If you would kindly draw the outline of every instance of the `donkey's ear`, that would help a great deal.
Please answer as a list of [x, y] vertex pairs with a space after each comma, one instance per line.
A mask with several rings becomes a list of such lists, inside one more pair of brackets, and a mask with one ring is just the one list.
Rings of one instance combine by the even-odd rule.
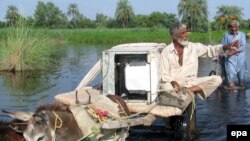
[[2, 110], [2, 112], [15, 119], [21, 120], [22, 121], [26, 121], [30, 120], [30, 119], [34, 113], [32, 112], [23, 112], [21, 111], [11, 112], [4, 110]]
[[8, 126], [12, 129], [17, 133], [23, 133], [24, 131], [27, 127], [27, 123], [10, 123]]

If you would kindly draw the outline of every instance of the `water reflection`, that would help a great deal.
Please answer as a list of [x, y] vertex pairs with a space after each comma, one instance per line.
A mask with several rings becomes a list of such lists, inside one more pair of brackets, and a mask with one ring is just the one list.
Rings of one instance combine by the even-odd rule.
[[[3, 81], [3, 82], [2, 86], [6, 88], [6, 89], [10, 89], [14, 95], [19, 96], [24, 95], [28, 96], [29, 95], [33, 95], [42, 91], [47, 88], [47, 82], [48, 78], [44, 78], [42, 79], [40, 78], [41, 74], [42, 73], [36, 72], [17, 72], [13, 73], [1, 73]], [[15, 95], [14, 93], [18, 92]]]
[[230, 93], [222, 87], [223, 88], [220, 88], [212, 95], [205, 101], [199, 100], [197, 100], [197, 127], [199, 130], [199, 141], [208, 140], [226, 140], [226, 126], [229, 124], [249, 124], [250, 120], [249, 119], [249, 107], [250, 109], [249, 101], [250, 97], [249, 94], [249, 90], [245, 90], [235, 91], [232, 93]]
[[[90, 45], [78, 45], [68, 44], [63, 46], [58, 50], [58, 54], [54, 56], [57, 61], [48, 72], [42, 72], [14, 73], [0, 73], [0, 88], [1, 90], [0, 109], [11, 110], [26, 110], [33, 111], [35, 107], [41, 104], [48, 103], [52, 103], [56, 94], [62, 93], [74, 90], [80, 82], [83, 77], [89, 70], [100, 58], [103, 47]], [[100, 82], [100, 75], [99, 80], [93, 81], [93, 85]], [[6, 118], [4, 115], [0, 114], [0, 118]]]

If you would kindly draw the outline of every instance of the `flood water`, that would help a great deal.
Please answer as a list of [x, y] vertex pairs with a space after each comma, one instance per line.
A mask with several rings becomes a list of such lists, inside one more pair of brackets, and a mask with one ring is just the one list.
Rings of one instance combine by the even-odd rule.
[[[74, 90], [88, 71], [101, 57], [102, 48], [92, 45], [69, 45], [71, 44], [61, 47], [61, 56], [58, 60], [58, 64], [55, 66], [55, 70], [48, 73], [32, 74], [22, 74], [0, 73], [0, 110], [4, 109], [11, 111], [33, 111], [39, 105], [47, 103], [52, 103], [56, 94], [68, 92]], [[236, 91], [230, 92], [223, 89], [219, 89], [205, 100], [196, 99], [196, 115], [198, 135], [197, 139], [194, 141], [222, 141], [226, 140], [226, 126], [229, 124], [239, 124], [250, 125], [250, 90], [248, 89], [241, 91]], [[134, 140], [141, 141], [149, 140], [160, 141], [164, 141], [169, 140], [164, 134], [152, 133], [143, 134], [143, 132], [139, 133], [132, 133], [128, 140], [130, 141]], [[210, 61], [205, 59], [200, 61], [199, 76], [207, 76], [214, 67], [214, 64]], [[247, 45], [247, 60], [250, 60], [250, 42]], [[9, 118], [0, 112], [0, 119], [8, 120]], [[91, 85], [97, 85], [101, 77], [99, 76]], [[250, 85], [250, 72], [248, 72], [248, 85]], [[250, 66], [250, 61], [247, 61], [248, 69]]]

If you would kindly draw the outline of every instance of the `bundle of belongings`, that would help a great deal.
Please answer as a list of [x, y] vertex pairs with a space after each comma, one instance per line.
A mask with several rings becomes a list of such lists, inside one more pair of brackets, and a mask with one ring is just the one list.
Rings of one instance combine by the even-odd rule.
[[56, 101], [70, 106], [71, 111], [74, 116], [76, 121], [77, 121], [78, 125], [82, 132], [84, 136], [81, 140], [85, 139], [85, 138], [94, 136], [96, 139], [100, 139], [105, 140], [119, 138], [126, 138], [127, 136], [124, 131], [115, 129], [111, 130], [103, 130], [102, 128], [103, 124], [109, 120], [120, 119], [122, 119], [121, 115], [120, 117], [120, 112], [118, 107], [119, 105], [111, 100], [107, 97], [103, 95], [100, 94], [100, 91], [90, 88], [85, 87], [76, 91], [73, 91], [56, 95], [55, 97]]

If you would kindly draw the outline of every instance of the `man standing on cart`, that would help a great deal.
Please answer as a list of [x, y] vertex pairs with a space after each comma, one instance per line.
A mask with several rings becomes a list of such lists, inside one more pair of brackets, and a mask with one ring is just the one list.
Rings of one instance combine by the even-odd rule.
[[233, 46], [229, 47], [231, 48], [227, 50], [225, 54], [225, 65], [226, 77], [225, 75], [228, 85], [228, 86], [230, 89], [234, 89], [235, 87], [234, 80], [237, 76], [239, 82], [239, 86], [241, 87], [245, 87], [246, 83], [246, 76], [247, 68], [245, 52], [246, 44], [246, 37], [245, 33], [238, 31], [239, 27], [239, 22], [236, 20], [232, 20], [228, 25], [228, 30], [230, 30], [226, 33], [225, 34], [221, 42], [223, 45], [229, 44], [233, 42], [237, 42], [237, 44]]

